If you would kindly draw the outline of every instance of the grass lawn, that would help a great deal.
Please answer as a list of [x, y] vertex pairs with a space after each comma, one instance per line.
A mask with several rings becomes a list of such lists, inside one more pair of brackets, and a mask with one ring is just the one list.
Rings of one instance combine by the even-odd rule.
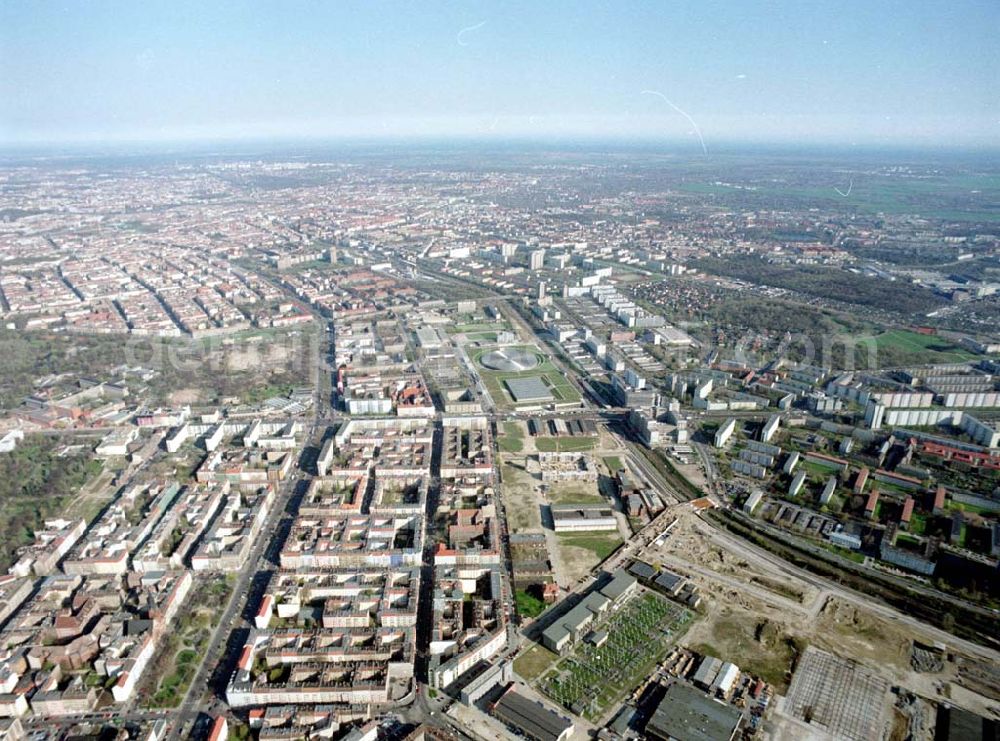
[[921, 535], [925, 532], [927, 521], [926, 516], [918, 513], [912, 513], [908, 530], [915, 535]]
[[544, 601], [525, 590], [516, 590], [515, 595], [516, 608], [519, 615], [523, 617], [536, 617], [542, 613], [547, 607]]
[[967, 512], [983, 515], [988, 515], [998, 512], [997, 508], [993, 507], [985, 507], [963, 502], [958, 502], [953, 500], [949, 500], [945, 509], [955, 509]]
[[523, 449], [523, 433], [520, 425], [516, 422], [506, 422], [503, 426], [503, 433], [498, 436], [498, 447], [502, 452], [515, 453], [520, 453]]
[[814, 481], [820, 481], [824, 483], [833, 475], [837, 475], [836, 470], [808, 460], [802, 459], [797, 468], [796, 472], [800, 469], [805, 470], [808, 474], [808, 479]]
[[622, 541], [618, 532], [609, 532], [559, 534], [559, 541], [562, 546], [583, 548], [593, 552], [599, 561], [603, 561], [609, 556], [621, 545]]
[[513, 667], [516, 673], [526, 681], [531, 682], [544, 673], [559, 657], [540, 644], [536, 644], [515, 659]]
[[580, 401], [580, 395], [572, 384], [562, 373], [557, 370], [553, 370], [545, 373], [544, 377], [551, 387], [558, 401]]
[[930, 362], [960, 362], [972, 359], [976, 357], [973, 353], [953, 344], [944, 338], [932, 335], [926, 335], [906, 330], [891, 330], [875, 336], [877, 350], [893, 350], [916, 354]]
[[497, 332], [473, 332], [465, 335], [466, 339], [471, 342], [496, 342], [497, 338]]
[[602, 458], [603, 462], [611, 474], [613, 475], [624, 468], [624, 466], [620, 458], [616, 456]]
[[831, 543], [821, 542], [820, 545], [828, 550], [849, 560], [858, 563], [862, 563], [865, 561], [865, 557], [862, 553], [837, 546]]
[[535, 446], [538, 451], [543, 452], [579, 452], [591, 450], [595, 447], [597, 441], [597, 437], [538, 437], [535, 441]]
[[589, 482], [564, 482], [554, 484], [549, 488], [548, 497], [553, 504], [600, 504], [607, 502], [600, 494], [595, 483]]

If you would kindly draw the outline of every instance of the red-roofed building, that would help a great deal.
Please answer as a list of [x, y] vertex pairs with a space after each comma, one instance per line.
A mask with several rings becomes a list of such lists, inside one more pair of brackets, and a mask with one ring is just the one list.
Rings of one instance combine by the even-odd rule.
[[452, 556], [452, 557], [457, 555], [457, 551], [449, 548], [443, 543], [438, 543], [435, 548], [434, 553], [435, 557], [445, 557]]
[[912, 515], [914, 507], [914, 499], [908, 495], [905, 500], [900, 518], [900, 527], [904, 529], [908, 528]]
[[547, 604], [552, 604], [558, 599], [559, 589], [557, 582], [546, 582], [543, 586], [542, 595], [543, 593], [543, 601]]
[[933, 514], [941, 514], [944, 509], [946, 498], [946, 488], [943, 486], [938, 486], [935, 496], [933, 507]]
[[243, 648], [238, 664], [238, 667], [243, 670], [248, 670], [251, 668], [253, 659], [253, 646], [248, 645]]
[[209, 736], [209, 741], [226, 741], [228, 737], [228, 723], [226, 718], [220, 715], [214, 720]]
[[854, 485], [854, 493], [859, 495], [863, 493], [866, 484], [869, 476], [869, 470], [867, 467], [863, 467], [858, 473]]
[[274, 600], [272, 595], [268, 594], [262, 599], [260, 607], [255, 617], [255, 626], [259, 629], [266, 629], [271, 619]]
[[865, 514], [868, 519], [872, 519], [874, 518], [879, 498], [879, 489], [873, 489], [869, 495], [865, 507]]

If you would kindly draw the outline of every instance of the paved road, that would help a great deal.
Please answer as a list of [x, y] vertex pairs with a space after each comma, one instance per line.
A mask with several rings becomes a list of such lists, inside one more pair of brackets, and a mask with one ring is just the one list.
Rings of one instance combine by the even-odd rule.
[[[229, 643], [240, 620], [239, 627], [249, 627], [242, 618], [252, 591], [250, 587], [255, 578], [266, 580], [268, 573], [267, 556], [276, 561], [277, 555], [274, 549], [281, 545], [274, 539], [283, 522], [287, 521], [287, 510], [290, 500], [304, 488], [308, 479], [303, 476], [314, 465], [312, 443], [316, 442], [316, 433], [325, 429], [327, 421], [335, 415], [325, 402], [314, 405], [313, 418], [305, 427], [303, 446], [291, 476], [280, 484], [275, 500], [243, 566], [237, 573], [237, 578], [222, 615], [210, 639], [205, 656], [176, 713], [169, 739], [179, 739], [189, 725], [206, 706], [204, 698], [209, 689], [213, 675], [228, 669], [230, 664]], [[322, 402], [326, 395], [318, 390], [316, 399]]]
[[285, 514], [285, 509], [299, 477], [294, 477], [283, 484], [244, 565], [237, 574], [237, 578], [223, 612], [210, 639], [204, 658], [177, 712], [170, 738], [178, 739], [186, 725], [194, 720], [201, 708], [202, 699], [208, 688], [208, 681], [222, 659], [237, 618], [241, 615], [248, 595], [251, 581], [264, 566], [264, 553]]

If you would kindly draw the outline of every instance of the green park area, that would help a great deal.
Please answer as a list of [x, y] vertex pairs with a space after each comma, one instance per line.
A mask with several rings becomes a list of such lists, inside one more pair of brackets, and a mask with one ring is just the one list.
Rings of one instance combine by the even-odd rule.
[[140, 697], [149, 708], [173, 708], [178, 706], [183, 699], [203, 659], [213, 632], [222, 614], [220, 606], [225, 604], [233, 585], [233, 576], [215, 575], [195, 586], [184, 607], [167, 633], [154, 661], [151, 683], [140, 691]]
[[93, 483], [102, 470], [102, 462], [91, 457], [90, 446], [67, 447], [59, 438], [40, 435], [27, 435], [13, 451], [0, 456], [0, 562], [4, 569], [14, 561], [17, 549], [32, 542], [35, 531], [42, 528], [45, 520], [58, 516], [79, 516], [89, 519], [96, 516], [107, 497], [86, 495], [85, 485]]
[[519, 589], [515, 591], [515, 603], [518, 615], [527, 618], [533, 618], [538, 616], [545, 610], [547, 606], [541, 598], [531, 590]]

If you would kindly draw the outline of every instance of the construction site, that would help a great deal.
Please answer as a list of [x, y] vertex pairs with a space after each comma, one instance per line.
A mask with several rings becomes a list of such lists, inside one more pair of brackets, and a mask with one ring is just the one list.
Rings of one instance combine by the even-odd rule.
[[768, 715], [775, 738], [933, 739], [935, 708], [951, 702], [986, 718], [1000, 715], [1000, 674], [981, 648], [919, 622], [883, 604], [829, 584], [706, 523], [692, 507], [681, 511], [666, 535], [655, 540], [637, 554], [647, 562], [663, 566], [696, 584], [703, 599], [697, 618], [680, 639], [680, 645], [700, 654], [723, 657], [772, 685], [781, 700]]

